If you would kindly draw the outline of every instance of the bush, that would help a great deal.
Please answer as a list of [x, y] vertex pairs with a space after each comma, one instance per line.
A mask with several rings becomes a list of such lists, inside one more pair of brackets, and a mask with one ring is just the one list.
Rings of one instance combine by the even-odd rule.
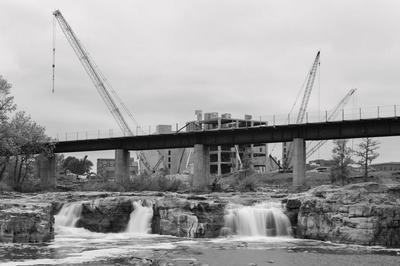
[[90, 182], [86, 183], [82, 186], [82, 190], [91, 191], [113, 191], [117, 192], [140, 191], [177, 191], [184, 188], [183, 183], [179, 180], [173, 177], [167, 177], [160, 175], [155, 175], [151, 176], [145, 175], [141, 175], [139, 176], [135, 176], [132, 180], [128, 180], [122, 184], [114, 181], [100, 182]]
[[12, 187], [7, 184], [3, 182], [0, 182], [0, 192], [9, 192], [13, 191]]
[[19, 192], [26, 193], [36, 193], [42, 191], [42, 189], [40, 185], [40, 180], [31, 178], [27, 178], [18, 189]]
[[253, 175], [249, 176], [248, 176], [241, 180], [240, 180], [238, 188], [239, 191], [243, 192], [256, 191], [257, 186], [258, 182], [257, 177]]
[[240, 191], [242, 192], [255, 191], [260, 183], [264, 177], [258, 174], [246, 175], [240, 172], [239, 173], [235, 173], [218, 177], [215, 177], [210, 186], [211, 187], [211, 191], [215, 192], [228, 191]]

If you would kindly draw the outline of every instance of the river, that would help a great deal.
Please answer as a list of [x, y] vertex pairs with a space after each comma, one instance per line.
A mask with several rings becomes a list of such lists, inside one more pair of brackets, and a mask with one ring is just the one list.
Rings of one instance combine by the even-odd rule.
[[290, 236], [289, 222], [277, 205], [266, 203], [249, 206], [230, 205], [227, 209], [225, 220], [226, 226], [224, 235], [214, 239], [165, 236], [150, 234], [150, 222], [152, 215], [151, 207], [142, 206], [140, 202], [133, 202], [135, 209], [131, 215], [129, 224], [125, 232], [115, 233], [103, 233], [93, 232], [75, 226], [80, 214], [81, 204], [75, 203], [64, 206], [55, 218], [55, 239], [49, 243], [43, 244], [19, 244], [15, 243], [1, 244], [0, 255], [0, 265], [7, 265], [183, 265], [342, 265], [400, 265], [400, 249], [389, 249], [377, 246], [373, 247], [354, 245], [348, 245], [312, 240], [297, 239]]

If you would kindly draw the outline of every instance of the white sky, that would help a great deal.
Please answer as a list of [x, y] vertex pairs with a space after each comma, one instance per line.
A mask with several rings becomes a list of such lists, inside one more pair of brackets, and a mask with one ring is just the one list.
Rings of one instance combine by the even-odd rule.
[[[350, 107], [400, 104], [399, 76], [400, 56], [400, 1], [341, 0], [289, 1], [221, 0], [127, 1], [0, 0], [0, 74], [13, 84], [13, 94], [20, 110], [25, 110], [53, 136], [57, 133], [116, 128], [116, 124], [57, 25], [56, 80], [55, 94], [51, 93], [52, 36], [53, 10], [59, 9], [128, 107], [142, 125], [171, 124], [194, 119], [194, 110], [228, 112], [241, 117], [246, 113], [256, 117], [274, 114], [286, 114], [291, 107], [317, 51], [321, 49], [321, 72], [310, 100], [308, 111], [331, 109], [351, 88], [358, 88], [357, 97], [349, 103]], [[380, 161], [399, 161], [400, 138], [381, 138]], [[319, 152], [321, 157], [328, 157], [331, 149], [328, 145]], [[88, 155], [92, 160], [103, 154]]]

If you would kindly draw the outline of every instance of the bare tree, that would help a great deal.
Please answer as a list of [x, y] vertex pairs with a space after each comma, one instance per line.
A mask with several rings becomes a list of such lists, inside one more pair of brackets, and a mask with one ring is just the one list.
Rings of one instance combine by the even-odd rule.
[[358, 144], [358, 148], [355, 152], [355, 154], [361, 159], [357, 162], [364, 170], [364, 177], [368, 177], [369, 166], [372, 162], [372, 161], [376, 159], [379, 155], [380, 154], [375, 151], [379, 148], [379, 142], [374, 140], [371, 138], [363, 138], [361, 142]]
[[347, 182], [348, 182], [349, 172], [348, 166], [353, 162], [352, 157], [353, 152], [351, 148], [347, 147], [347, 144], [348, 140], [346, 139], [342, 139], [338, 140], [333, 140], [334, 147], [332, 151], [333, 155], [332, 156], [334, 163], [334, 165], [331, 170], [331, 174], [332, 182], [339, 180], [341, 181], [342, 185], [344, 185], [346, 181]]

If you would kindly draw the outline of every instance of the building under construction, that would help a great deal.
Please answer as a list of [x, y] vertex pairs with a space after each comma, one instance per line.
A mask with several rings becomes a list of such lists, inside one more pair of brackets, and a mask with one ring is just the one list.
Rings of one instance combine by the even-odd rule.
[[[269, 170], [268, 149], [266, 144], [255, 144], [253, 145], [217, 146], [209, 146], [210, 162], [210, 174], [217, 175], [232, 173], [245, 168], [250, 168], [261, 173]], [[179, 149], [173, 149], [154, 151], [142, 151], [150, 164], [155, 166], [155, 171], [164, 171], [170, 174], [187, 173], [191, 173], [193, 168], [192, 156], [193, 148], [183, 148]], [[197, 119], [186, 123], [186, 132], [230, 128], [242, 128], [267, 125], [266, 121], [253, 120], [251, 115], [245, 115], [243, 119], [236, 118], [232, 118], [231, 114], [225, 113], [220, 116], [217, 112], [205, 113], [203, 114], [201, 110], [194, 111]], [[172, 125], [158, 125], [156, 128], [156, 134], [165, 134], [172, 133]], [[140, 169], [145, 169], [145, 165], [141, 162]]]
[[[249, 145], [239, 145], [231, 146], [227, 145], [221, 146], [209, 146], [210, 162], [210, 174], [218, 175], [235, 172], [245, 168], [251, 168], [259, 172], [264, 172], [269, 169], [268, 150], [267, 144], [253, 144]], [[216, 112], [206, 113], [203, 114], [201, 110], [195, 111], [196, 116], [196, 120], [188, 122], [186, 128], [187, 132], [205, 130], [243, 128], [257, 126], [264, 126], [268, 124], [265, 121], [253, 120], [251, 115], [244, 115], [244, 119], [234, 118], [228, 112], [220, 115]]]
[[[174, 149], [152, 150], [142, 151], [146, 158], [148, 163], [153, 167], [153, 172], [158, 171], [163, 171], [167, 173], [172, 174], [182, 173], [189, 170], [189, 164], [188, 159], [190, 159], [191, 149], [180, 148], [178, 149]], [[172, 125], [157, 125], [155, 134], [167, 134], [172, 133]], [[141, 159], [139, 166], [142, 173], [146, 171], [146, 167]]]

